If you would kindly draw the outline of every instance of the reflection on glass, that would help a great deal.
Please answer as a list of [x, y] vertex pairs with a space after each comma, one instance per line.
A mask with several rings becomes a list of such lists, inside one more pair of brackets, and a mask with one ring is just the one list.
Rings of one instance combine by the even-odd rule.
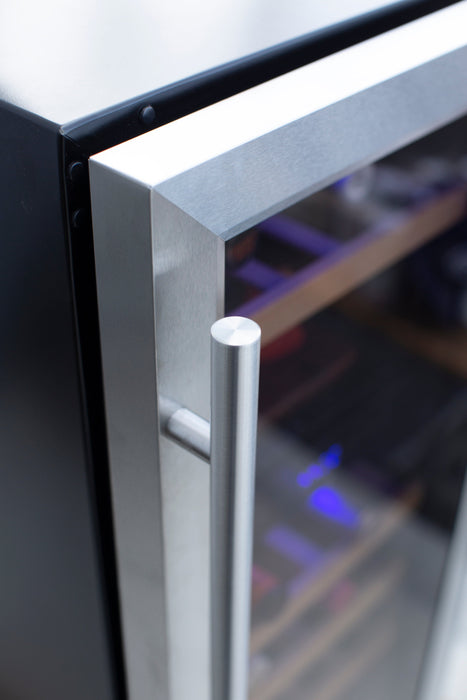
[[467, 231], [467, 159], [458, 150], [459, 124], [338, 182], [229, 242], [227, 256], [227, 312], [254, 317], [263, 327], [253, 571], [250, 700], [412, 700], [415, 696], [467, 462]]

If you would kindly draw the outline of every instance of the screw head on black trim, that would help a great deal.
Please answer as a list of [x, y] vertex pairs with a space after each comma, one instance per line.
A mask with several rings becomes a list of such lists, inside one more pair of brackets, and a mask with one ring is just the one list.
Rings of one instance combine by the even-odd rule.
[[145, 126], [150, 126], [154, 124], [156, 119], [156, 113], [154, 109], [150, 104], [140, 109], [139, 114], [139, 122]]
[[77, 184], [83, 181], [85, 173], [85, 169], [84, 164], [80, 161], [74, 161], [69, 165], [68, 169], [68, 173], [69, 177], [73, 184]]
[[73, 212], [71, 220], [72, 224], [74, 230], [80, 229], [84, 226], [85, 220], [85, 211], [82, 207]]

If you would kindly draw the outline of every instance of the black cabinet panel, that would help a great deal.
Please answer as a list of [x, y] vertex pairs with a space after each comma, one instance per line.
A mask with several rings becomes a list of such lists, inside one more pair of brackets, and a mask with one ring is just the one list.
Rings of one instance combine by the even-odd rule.
[[110, 638], [107, 628], [96, 522], [82, 411], [70, 279], [61, 199], [58, 128], [5, 107], [0, 108], [0, 575], [0, 698], [6, 700], [107, 700], [116, 696], [111, 665]]

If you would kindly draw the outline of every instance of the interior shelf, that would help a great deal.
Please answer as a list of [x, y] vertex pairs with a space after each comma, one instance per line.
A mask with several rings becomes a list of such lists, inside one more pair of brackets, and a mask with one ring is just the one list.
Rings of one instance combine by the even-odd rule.
[[407, 490], [400, 500], [387, 505], [379, 515], [377, 525], [326, 568], [323, 573], [298, 595], [290, 599], [278, 616], [271, 621], [253, 627], [250, 642], [250, 654], [255, 654], [270, 644], [294, 623], [304, 615], [310, 607], [320, 601], [331, 590], [332, 586], [360, 564], [383, 544], [397, 529], [416, 506], [420, 497], [420, 489], [416, 485]]
[[331, 676], [325, 684], [314, 692], [313, 700], [334, 700], [344, 696], [345, 691], [351, 686], [375, 663], [390, 649], [396, 638], [396, 632], [395, 625], [389, 620], [385, 620], [380, 626], [378, 632], [372, 635], [356, 648], [352, 649], [352, 653], [348, 655], [348, 659], [340, 665], [339, 673]]
[[311, 635], [307, 635], [301, 643], [281, 661], [275, 665], [264, 681], [253, 688], [250, 696], [252, 700], [272, 700], [282, 693], [302, 674], [309, 671], [311, 665], [317, 663], [327, 653], [368, 614], [388, 596], [400, 580], [404, 569], [402, 562], [396, 561], [387, 566], [367, 584], [360, 591], [343, 612], [332, 618]]
[[291, 276], [278, 281], [255, 298], [235, 309], [235, 314], [251, 317], [262, 327], [262, 344], [267, 344], [305, 319], [339, 299], [390, 265], [396, 262], [436, 236], [453, 226], [465, 216], [467, 200], [467, 189], [463, 186], [439, 194], [402, 213], [391, 213], [357, 237], [335, 246]]

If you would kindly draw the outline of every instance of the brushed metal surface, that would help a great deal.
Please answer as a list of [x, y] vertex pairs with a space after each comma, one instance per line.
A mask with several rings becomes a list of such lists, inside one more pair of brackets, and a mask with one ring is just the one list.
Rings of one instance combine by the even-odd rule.
[[166, 645], [166, 621], [160, 475], [159, 469], [158, 410], [155, 390], [156, 376], [155, 345], [153, 322], [154, 312], [153, 273], [151, 249], [152, 235], [149, 215], [150, 191], [114, 177], [110, 187], [102, 171], [94, 172], [92, 197], [97, 279], [109, 456], [123, 634], [129, 696], [143, 700], [170, 697]]
[[467, 24], [467, 5], [465, 1], [275, 79], [101, 153], [96, 158], [100, 163], [142, 181], [216, 235], [227, 239], [364, 164], [383, 156], [464, 114], [467, 110], [467, 41], [464, 28]]
[[91, 160], [90, 166], [104, 383], [119, 581], [130, 700], [153, 700], [154, 696], [179, 700], [210, 697], [209, 469], [200, 460], [159, 434], [158, 391], [181, 406], [188, 406], [202, 417], [209, 419], [210, 347], [210, 328], [223, 309], [224, 254], [222, 241], [139, 181], [131, 180]]
[[212, 647], [212, 700], [246, 700], [248, 691], [250, 608], [257, 422], [260, 346], [261, 330], [255, 322], [241, 317], [227, 317], [216, 322], [211, 329], [211, 599]]
[[459, 678], [459, 661], [461, 660], [460, 668], [465, 669], [465, 657], [467, 606], [466, 594], [467, 590], [467, 483], [464, 483], [458, 511], [454, 533], [446, 564], [446, 571], [441, 588], [430, 641], [424, 662], [417, 694], [417, 700], [438, 700], [438, 698], [451, 698], [457, 700], [465, 696], [465, 671]]
[[0, 98], [59, 124], [64, 124], [152, 91], [159, 90], [203, 72], [355, 17], [387, 7], [403, 4], [404, 0], [354, 0], [344, 3], [339, 0], [311, 3], [300, 0], [280, 0], [272, 5], [267, 1], [210, 0], [201, 4], [183, 0], [136, 0], [84, 0], [78, 4], [56, 0], [44, 0], [39, 4], [29, 0], [2, 3], [0, 10]]
[[[154, 244], [155, 305], [157, 362], [157, 380], [160, 394], [186, 406], [204, 418], [210, 418], [210, 329], [215, 320], [224, 313], [224, 245], [222, 241], [153, 190], [151, 204], [151, 216]], [[169, 665], [172, 700], [187, 700], [194, 697], [210, 698], [210, 584], [209, 469], [196, 457], [191, 455], [165, 437], [160, 438], [160, 458], [164, 543], [164, 560], [167, 598]], [[154, 320], [148, 317], [147, 322], [153, 324]]]
[[261, 330], [255, 322], [243, 317], [226, 317], [215, 322], [211, 329], [211, 425], [190, 410], [179, 406], [169, 399], [159, 397], [162, 433], [205, 461], [210, 462], [211, 574], [211, 597], [212, 697], [221, 700], [244, 700], [248, 693], [250, 609], [254, 500], [260, 348]]
[[210, 423], [187, 408], [179, 406], [170, 400], [163, 397], [159, 397], [160, 417], [160, 424], [162, 433], [178, 444], [207, 462], [210, 462]]
[[[118, 321], [118, 303], [101, 310], [101, 336], [112, 338], [103, 344], [103, 363], [112, 366], [113, 344], [126, 343], [126, 361], [139, 378], [141, 393], [155, 404], [157, 392], [209, 419], [209, 328], [223, 314], [224, 241], [271, 214], [357, 168], [445, 124], [467, 111], [466, 48], [467, 1], [456, 5], [257, 87], [93, 157], [90, 164], [93, 207], [102, 210], [94, 223], [96, 240], [108, 229], [106, 245], [97, 247], [101, 266], [124, 299], [124, 289], [140, 291], [141, 326], [132, 346], [120, 335], [128, 331]], [[157, 433], [156, 409], [134, 421], [133, 408], [138, 415], [137, 393], [126, 392], [124, 372], [114, 372], [106, 377], [107, 411], [113, 413], [113, 402], [132, 417], [126, 426], [121, 425], [125, 444], [147, 445], [148, 465], [160, 476], [161, 490], [153, 502], [148, 491], [141, 494], [156, 521], [162, 511], [163, 550], [157, 566], [164, 566], [167, 625], [167, 642], [171, 700], [210, 697], [209, 572], [209, 480], [206, 466]], [[116, 528], [124, 527], [139, 503], [117, 483], [113, 484], [126, 504], [116, 515]], [[153, 366], [145, 379], [138, 352], [146, 337], [151, 339], [147, 348], [157, 352], [157, 382]], [[152, 259], [154, 285], [142, 286], [141, 269], [132, 262], [136, 245], [146, 268]], [[150, 534], [131, 523], [134, 550]], [[109, 440], [118, 449], [119, 434], [109, 432]], [[150, 227], [153, 241], [142, 240], [141, 233]], [[159, 447], [159, 460], [152, 457], [154, 440]], [[127, 207], [136, 214], [134, 220], [128, 222]], [[119, 273], [121, 264], [125, 267], [124, 284]], [[148, 672], [145, 682], [150, 689], [152, 674]], [[106, 191], [104, 204], [99, 203], [102, 189]], [[148, 297], [154, 298], [155, 317]], [[104, 222], [108, 208], [111, 225]], [[136, 662], [130, 674], [139, 672]]]

